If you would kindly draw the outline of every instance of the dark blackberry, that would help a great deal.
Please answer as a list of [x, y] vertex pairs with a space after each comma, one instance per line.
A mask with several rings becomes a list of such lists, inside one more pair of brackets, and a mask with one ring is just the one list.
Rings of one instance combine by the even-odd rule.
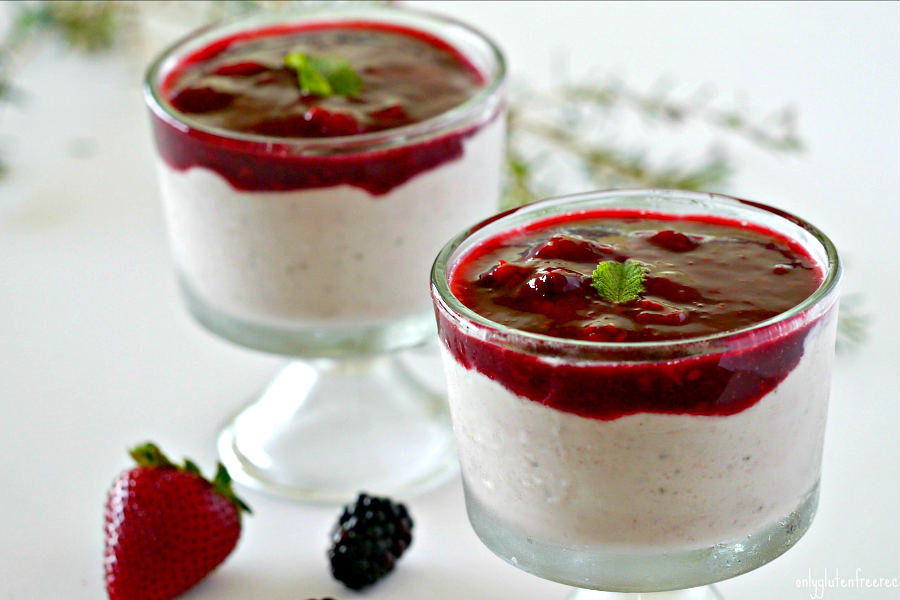
[[345, 507], [331, 534], [332, 544], [328, 552], [333, 576], [349, 588], [357, 590], [372, 584], [392, 570], [397, 560], [410, 545], [413, 522], [405, 506], [385, 498], [380, 498], [361, 493], [353, 503]]

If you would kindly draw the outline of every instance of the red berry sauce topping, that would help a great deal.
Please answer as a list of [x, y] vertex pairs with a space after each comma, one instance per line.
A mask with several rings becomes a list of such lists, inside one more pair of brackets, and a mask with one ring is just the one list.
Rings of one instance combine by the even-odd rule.
[[[465, 305], [486, 318], [513, 328], [559, 338], [600, 342], [646, 342], [693, 338], [742, 329], [778, 315], [797, 305], [814, 292], [823, 279], [823, 270], [800, 245], [767, 230], [716, 217], [683, 217], [618, 210], [555, 217], [494, 237], [475, 247], [452, 267], [449, 280], [452, 293]], [[638, 412], [728, 415], [747, 408], [777, 385], [799, 363], [808, 327], [784, 328], [781, 333], [747, 333], [754, 341], [741, 340], [739, 350], [654, 363], [649, 350], [645, 362], [598, 364], [541, 361], [532, 354], [518, 353], [465, 334], [441, 317], [439, 322], [442, 339], [460, 363], [495, 379], [517, 394], [577, 414], [606, 420]], [[619, 304], [606, 301], [593, 287], [591, 275], [599, 261], [624, 262], [630, 258], [648, 266], [643, 292], [636, 299]]]
[[[822, 280], [822, 269], [796, 244], [763, 230], [746, 228], [723, 220], [672, 219], [661, 216], [630, 216], [617, 213], [535, 225], [486, 241], [456, 265], [451, 276], [453, 294], [464, 304], [493, 321], [519, 329], [557, 337], [605, 342], [634, 342], [698, 337], [741, 328], [769, 319], [793, 307], [811, 294]], [[622, 262], [630, 258], [649, 266], [644, 291], [636, 300], [620, 304], [606, 301], [592, 286], [592, 272], [600, 261]]]
[[[205, 127], [286, 139], [309, 138], [319, 139], [377, 132], [414, 124], [447, 112], [475, 95], [485, 84], [484, 76], [459, 53], [437, 37], [415, 30], [375, 23], [351, 22], [281, 26], [239, 34], [216, 42], [182, 60], [162, 81], [161, 91], [175, 109]], [[184, 127], [176, 128], [158, 118], [153, 119], [160, 153], [172, 167], [181, 170], [200, 165], [218, 172], [239, 190], [287, 190], [350, 184], [379, 195], [423, 171], [462, 155], [462, 138], [475, 132], [472, 128], [420, 144], [372, 154], [335, 157], [302, 157], [285, 150], [232, 140]], [[302, 92], [297, 72], [285, 65], [285, 55], [296, 51], [346, 60], [363, 82], [357, 94], [320, 96]]]
[[[241, 132], [288, 138], [321, 138], [379, 131], [419, 122], [440, 114], [463, 103], [483, 85], [481, 75], [459, 54], [439, 41], [370, 25], [362, 28], [351, 25], [305, 28], [278, 35], [262, 35], [234, 41], [213, 55], [207, 50], [200, 54], [201, 60], [189, 58], [166, 79], [163, 90], [174, 107], [205, 125]], [[337, 57], [347, 61], [362, 80], [360, 92], [349, 97], [334, 95], [324, 97], [302, 93], [296, 71], [285, 65], [285, 56], [294, 51]], [[224, 46], [220, 41], [213, 50]]]

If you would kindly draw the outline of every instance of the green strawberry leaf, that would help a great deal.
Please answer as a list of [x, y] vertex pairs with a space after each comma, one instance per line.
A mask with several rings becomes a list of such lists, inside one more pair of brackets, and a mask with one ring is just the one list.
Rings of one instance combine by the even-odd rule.
[[197, 476], [211, 484], [216, 491], [230, 500], [238, 507], [240, 511], [252, 512], [249, 506], [235, 494], [232, 485], [232, 480], [226, 468], [219, 462], [217, 466], [217, 472], [211, 481], [204, 478], [197, 464], [189, 459], [185, 459], [183, 467], [170, 461], [166, 455], [153, 442], [146, 442], [131, 449], [129, 453], [139, 466], [182, 470]]

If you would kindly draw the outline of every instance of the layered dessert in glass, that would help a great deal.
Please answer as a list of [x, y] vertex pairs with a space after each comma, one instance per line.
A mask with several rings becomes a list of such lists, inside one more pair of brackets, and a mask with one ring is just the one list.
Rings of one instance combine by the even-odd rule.
[[[419, 344], [434, 334], [426, 285], [429, 265], [443, 242], [462, 227], [496, 211], [502, 158], [504, 63], [498, 48], [480, 33], [456, 21], [412, 10], [362, 5], [255, 14], [205, 28], [174, 44], [149, 68], [146, 92], [158, 154], [159, 180], [174, 260], [182, 293], [194, 317], [209, 330], [243, 346], [312, 360], [298, 362], [270, 388], [269, 401], [237, 419], [220, 447], [241, 479], [292, 495], [343, 498], [368, 482], [372, 492], [393, 490], [404, 480], [429, 480], [420, 466], [386, 484], [380, 474], [403, 461], [381, 455], [378, 465], [365, 465], [376, 439], [398, 438], [388, 423], [407, 424], [426, 447], [394, 447], [388, 452], [441, 458], [442, 469], [452, 462], [448, 428], [439, 423], [441, 410], [396, 364], [370, 358]], [[372, 476], [352, 484], [334, 461], [321, 458], [342, 455], [356, 472]], [[322, 430], [340, 424], [333, 449]], [[314, 437], [321, 442], [314, 457], [301, 455]], [[327, 406], [335, 398], [352, 398], [340, 406]], [[321, 463], [319, 471], [309, 474], [310, 463]], [[399, 388], [403, 401], [390, 397]]]
[[756, 568], [787, 550], [808, 529], [816, 508], [837, 313], [838, 256], [828, 238], [807, 222], [764, 205], [709, 194], [656, 190], [635, 190], [585, 194], [540, 202], [488, 220], [462, 233], [443, 249], [433, 268], [432, 287], [470, 522], [485, 544], [501, 557], [540, 576], [582, 588], [626, 592], [651, 592], [700, 586]]
[[[293, 16], [278, 14], [244, 19], [196, 34], [167, 53], [150, 69], [148, 98], [160, 160], [158, 168], [172, 249], [180, 280], [193, 312], [208, 328], [241, 344], [277, 352], [315, 356], [407, 346], [411, 337], [419, 337], [430, 304], [413, 282], [421, 281], [440, 245], [459, 229], [496, 209], [503, 133], [502, 104], [502, 63], [494, 50], [467, 28], [409, 11], [333, 10]], [[356, 93], [323, 95], [301, 87], [302, 74], [287, 59], [298, 54], [309, 58], [344, 61], [359, 81]]]

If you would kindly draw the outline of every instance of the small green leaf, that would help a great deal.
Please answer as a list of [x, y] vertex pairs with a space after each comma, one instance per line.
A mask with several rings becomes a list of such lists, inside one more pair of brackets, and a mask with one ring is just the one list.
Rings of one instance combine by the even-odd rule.
[[214, 489], [227, 498], [236, 504], [239, 509], [248, 513], [252, 513], [251, 509], [245, 502], [235, 495], [232, 485], [232, 480], [226, 468], [220, 463], [218, 463], [216, 473], [211, 483]]
[[225, 466], [218, 462], [216, 474], [211, 481], [203, 477], [200, 469], [196, 463], [189, 459], [185, 459], [183, 467], [172, 463], [164, 453], [153, 442], [146, 442], [131, 449], [129, 453], [140, 466], [170, 469], [177, 469], [195, 476], [206, 481], [220, 494], [235, 504], [240, 511], [251, 513], [250, 507], [234, 493], [231, 478]]
[[301, 51], [295, 51], [286, 55], [284, 61], [286, 66], [297, 72], [299, 85], [303, 93], [321, 96], [329, 96], [333, 95], [348, 96], [356, 95], [362, 87], [362, 80], [352, 67], [348, 61], [339, 57], [307, 54]]
[[325, 76], [322, 74], [311, 65], [307, 55], [301, 52], [293, 52], [285, 56], [285, 65], [297, 72], [299, 85], [301, 89], [305, 94], [309, 94], [323, 96], [328, 96], [332, 95], [333, 91]]
[[145, 442], [130, 450], [129, 453], [134, 460], [141, 466], [152, 467], [171, 468], [175, 466], [159, 448], [158, 446], [151, 442]]
[[604, 300], [614, 303], [622, 303], [629, 302], [637, 298], [644, 290], [644, 280], [647, 274], [647, 268], [642, 264], [629, 258], [623, 263], [612, 261], [606, 261], [599, 263], [593, 273], [592, 278], [593, 287]]
[[349, 65], [342, 67], [332, 72], [328, 75], [328, 80], [336, 94], [343, 96], [353, 96], [359, 93], [362, 87], [362, 81], [359, 75]]

